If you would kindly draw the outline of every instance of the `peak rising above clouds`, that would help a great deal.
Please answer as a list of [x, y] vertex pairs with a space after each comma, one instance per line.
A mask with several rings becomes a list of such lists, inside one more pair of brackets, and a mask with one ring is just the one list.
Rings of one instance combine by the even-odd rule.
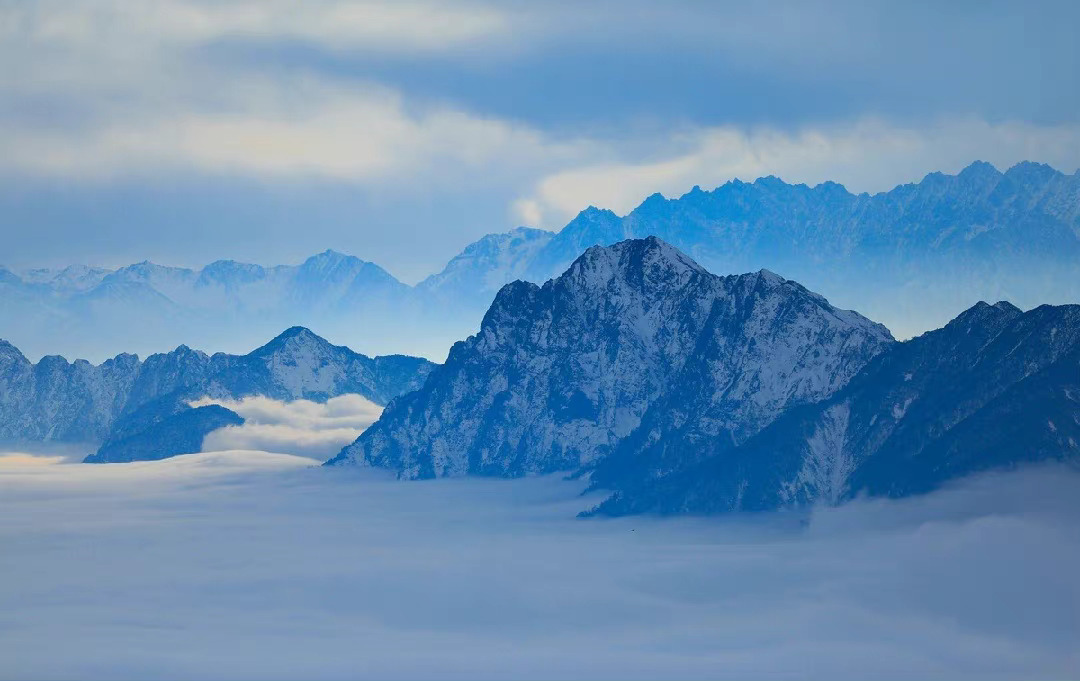
[[23, 679], [582, 679], [1011, 679], [1080, 677], [1080, 126], [1080, 2], [907, 3], [566, 0], [39, 0], [0, 3], [0, 65], [0, 126], [0, 568], [0, 677]]
[[[974, 162], [955, 175], [935, 173], [877, 194], [854, 194], [835, 182], [810, 186], [767, 177], [751, 183], [734, 180], [669, 199], [654, 193], [621, 216], [614, 211], [586, 208], [557, 232], [524, 228], [488, 235], [468, 245], [440, 270], [410, 287], [374, 263], [329, 249], [294, 265], [254, 265], [221, 260], [196, 270], [143, 262], [112, 271], [86, 267], [79, 270], [12, 272], [0, 278], [0, 304], [16, 323], [7, 334], [31, 357], [72, 349], [100, 360], [119, 348], [139, 352], [174, 346], [178, 339], [195, 346], [245, 350], [296, 324], [317, 329], [336, 342], [389, 354], [414, 354], [441, 361], [453, 343], [474, 333], [500, 287], [518, 279], [540, 284], [561, 274], [585, 250], [631, 238], [661, 237], [716, 274], [730, 274], [767, 269], [799, 282], [845, 308], [854, 309], [888, 326], [898, 338], [914, 336], [942, 325], [979, 299], [1010, 300], [1025, 308], [1044, 303], [1068, 303], [1080, 299], [1080, 175], [1068, 175], [1043, 164], [1025, 163], [1000, 171], [986, 162]], [[59, 323], [73, 332], [58, 336], [53, 330]]]

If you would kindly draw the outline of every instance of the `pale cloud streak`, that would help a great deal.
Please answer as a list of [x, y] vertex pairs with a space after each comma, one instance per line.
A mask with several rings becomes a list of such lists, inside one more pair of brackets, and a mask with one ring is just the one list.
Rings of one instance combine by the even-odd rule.
[[484, 41], [505, 38], [507, 21], [495, 8], [465, 3], [383, 2], [213, 2], [158, 0], [150, 2], [21, 3], [0, 8], [0, 59], [23, 66], [0, 73], [0, 97], [13, 104], [0, 131], [0, 170], [15, 176], [111, 181], [152, 174], [188, 172], [270, 178], [313, 178], [359, 182], [433, 175], [432, 169], [446, 169], [448, 178], [507, 157], [511, 164], [535, 164], [537, 157], [562, 154], [561, 150], [528, 128], [444, 104], [408, 102], [396, 88], [368, 80], [339, 77], [304, 68], [281, 68], [208, 59], [198, 49], [222, 41], [306, 42], [323, 49], [370, 53], [429, 55], [476, 48]]
[[100, 180], [142, 172], [187, 170], [266, 177], [316, 177], [359, 182], [394, 179], [428, 173], [438, 167], [482, 171], [496, 164], [523, 165], [567, 155], [571, 147], [546, 142], [537, 132], [503, 121], [482, 118], [444, 107], [410, 113], [398, 92], [377, 86], [348, 87], [303, 77], [244, 84], [245, 98], [234, 95], [232, 111], [160, 111], [136, 120], [106, 121], [96, 128], [0, 132], [0, 144], [8, 169], [37, 174]]
[[[696, 185], [708, 188], [772, 173], [793, 182], [839, 181], [856, 191], [880, 191], [935, 170], [955, 171], [979, 157], [1004, 168], [1021, 159], [1044, 161], [1070, 172], [1080, 163], [1080, 128], [1072, 116], [1029, 119], [1020, 107], [999, 115], [978, 100], [930, 104], [917, 116], [885, 99], [861, 99], [848, 92], [864, 79], [905, 79], [910, 91], [931, 94], [950, 73], [970, 84], [1005, 66], [1055, 79], [1045, 97], [1070, 102], [1069, 58], [997, 54], [989, 68], [969, 55], [1012, 29], [1012, 14], [955, 10], [928, 28], [940, 44], [928, 52], [908, 40], [915, 25], [922, 36], [924, 9], [782, 3], [763, 9], [716, 3], [625, 4], [436, 2], [133, 0], [43, 1], [0, 5], [0, 63], [18, 66], [0, 70], [0, 173], [17, 208], [28, 197], [20, 222], [38, 226], [21, 234], [8, 260], [72, 262], [106, 242], [86, 239], [85, 207], [67, 207], [47, 192], [59, 186], [91, 196], [137, 186], [136, 197], [179, 185], [175, 200], [195, 215], [146, 199], [145, 215], [131, 219], [133, 202], [100, 221], [133, 260], [154, 256], [157, 243], [176, 261], [196, 265], [207, 249], [255, 260], [283, 257], [267, 250], [308, 252], [329, 246], [360, 253], [412, 281], [436, 270], [471, 240], [521, 224], [556, 229], [590, 203], [625, 213], [653, 191], [676, 197]], [[312, 222], [310, 231], [285, 229], [267, 239], [269, 219], [256, 214], [264, 191]], [[182, 185], [185, 180], [251, 189], [225, 207]], [[214, 224], [211, 234], [177, 245], [165, 237], [177, 224]], [[988, 23], [957, 47], [955, 26], [972, 26], [970, 14]], [[719, 97], [732, 102], [684, 117], [681, 109]], [[791, 106], [804, 90], [837, 108]], [[691, 77], [671, 71], [679, 60], [708, 69]], [[740, 117], [730, 112], [742, 99], [758, 101]], [[1052, 35], [1056, 56], [1071, 51]], [[409, 233], [407, 246], [385, 232]], [[758, 120], [761, 109], [785, 114]], [[897, 62], [917, 64], [896, 73]], [[675, 108], [649, 108], [672, 100]]]
[[227, 38], [278, 40], [295, 39], [339, 49], [399, 52], [443, 50], [505, 33], [508, 27], [506, 17], [493, 7], [465, 3], [365, 1], [311, 0], [301, 3], [278, 0], [155, 0], [144, 2], [120, 0], [60, 2], [47, 0], [33, 3], [15, 3], [0, 12], [0, 31], [27, 37], [41, 44], [90, 46], [104, 37], [136, 38], [139, 44], [186, 46]]
[[382, 408], [359, 395], [349, 394], [332, 398], [324, 403], [302, 400], [285, 402], [263, 397], [249, 397], [238, 400], [215, 400], [206, 398], [191, 403], [195, 406], [218, 404], [234, 411], [246, 420], [241, 426], [228, 426], [211, 432], [204, 439], [202, 451], [257, 450], [298, 455], [323, 460], [330, 458], [344, 446], [355, 440], [382, 413]]

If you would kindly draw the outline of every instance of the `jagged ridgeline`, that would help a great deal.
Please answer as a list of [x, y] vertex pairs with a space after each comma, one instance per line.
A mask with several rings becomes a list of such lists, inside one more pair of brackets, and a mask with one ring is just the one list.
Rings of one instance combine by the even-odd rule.
[[428, 360], [398, 355], [368, 357], [341, 346], [335, 346], [303, 327], [293, 327], [247, 355], [208, 354], [182, 346], [169, 353], [154, 354], [142, 362], [136, 355], [124, 354], [96, 366], [81, 359], [73, 363], [52, 355], [34, 365], [11, 344], [0, 340], [0, 438], [5, 440], [40, 441], [106, 442], [88, 461], [101, 462], [159, 458], [197, 450], [206, 431], [235, 422], [239, 416], [220, 407], [191, 408], [189, 402], [205, 397], [224, 399], [257, 395], [282, 400], [306, 399], [320, 401], [344, 394], [358, 394], [382, 406], [395, 396], [419, 387], [433, 366]]
[[712, 275], [679, 250], [654, 237], [588, 249], [564, 274], [542, 286], [517, 281], [501, 289], [476, 335], [454, 346], [446, 363], [434, 369], [421, 389], [392, 400], [379, 420], [327, 465], [377, 465], [408, 479], [470, 475], [516, 476], [564, 470], [590, 475], [593, 486], [615, 492], [595, 513], [690, 512], [777, 508], [843, 500], [860, 491], [900, 496], [925, 491], [946, 481], [985, 469], [1051, 459], [1077, 459], [1080, 436], [1080, 307], [1044, 306], [1025, 314], [1008, 303], [976, 305], [941, 330], [898, 344], [885, 328], [769, 271], [723, 277]]
[[655, 235], [680, 249], [712, 272], [728, 274], [770, 268], [828, 297], [836, 305], [859, 310], [904, 338], [937, 327], [979, 298], [1009, 299], [1025, 307], [1080, 300], [1080, 174], [1067, 175], [1042, 164], [1024, 162], [1003, 172], [978, 161], [956, 175], [937, 173], [879, 194], [854, 194], [832, 181], [811, 187], [768, 177], [751, 182], [731, 181], [709, 191], [696, 188], [675, 199], [654, 194], [625, 216], [590, 206], [557, 232], [523, 228], [485, 236], [468, 246], [439, 272], [410, 287], [374, 263], [328, 250], [295, 265], [262, 266], [223, 260], [196, 270], [142, 262], [113, 270], [76, 265], [62, 270], [7, 271], [0, 267], [0, 317], [8, 324], [0, 332], [32, 356], [58, 352], [102, 358], [119, 347], [141, 351], [174, 345], [180, 338], [195, 346], [248, 348], [294, 323], [322, 330], [329, 338], [362, 340], [366, 347], [443, 359], [452, 342], [477, 332], [479, 321], [502, 286], [519, 278], [540, 284], [562, 273], [588, 247]]
[[708, 440], [698, 441], [703, 458], [680, 457], [678, 467], [645, 471], [623, 468], [622, 463], [663, 446], [662, 442], [626, 448], [595, 472], [594, 485], [618, 491], [595, 511], [616, 514], [650, 511], [667, 513], [760, 510], [844, 501], [860, 493], [898, 497], [927, 492], [947, 482], [982, 471], [1048, 461], [1080, 462], [1080, 305], [1042, 306], [1025, 313], [1005, 301], [990, 305], [982, 301], [942, 328], [890, 348], [874, 359], [841, 390], [821, 402], [790, 409], [756, 435], [734, 448], [718, 447]]
[[[974, 472], [1050, 460], [1078, 461], [1080, 434], [1080, 307], [1046, 305], [1024, 312], [1009, 303], [977, 304], [940, 329], [901, 343], [880, 325], [768, 270], [730, 276], [713, 275], [680, 250], [654, 236], [586, 249], [562, 274], [541, 286], [519, 280], [500, 288], [477, 333], [454, 345], [444, 366], [402, 355], [366, 357], [295, 326], [248, 355], [206, 354], [184, 347], [145, 360], [126, 353], [98, 365], [51, 356], [33, 364], [9, 343], [0, 342], [0, 439], [104, 441], [91, 463], [155, 459], [198, 450], [205, 433], [243, 420], [220, 405], [190, 406], [198, 398], [324, 399], [352, 392], [387, 407], [379, 420], [327, 464], [378, 466], [410, 479], [465, 475], [516, 476], [562, 471], [588, 476], [593, 487], [613, 492], [593, 513], [696, 512], [773, 509], [843, 501], [861, 492], [898, 496], [919, 493]], [[515, 236], [542, 251], [544, 239], [524, 231]]]

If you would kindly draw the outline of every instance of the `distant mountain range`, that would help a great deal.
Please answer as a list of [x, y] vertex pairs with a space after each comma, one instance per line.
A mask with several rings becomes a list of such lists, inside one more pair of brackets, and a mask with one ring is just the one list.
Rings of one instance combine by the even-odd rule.
[[613, 492], [593, 513], [690, 512], [775, 509], [841, 501], [861, 492], [905, 497], [978, 471], [1046, 460], [1080, 461], [1080, 305], [1042, 306], [1025, 313], [1009, 303], [977, 304], [944, 327], [906, 342], [896, 342], [885, 328], [855, 313], [833, 307], [823, 297], [768, 271], [725, 277], [714, 276], [679, 250], [654, 237], [587, 249], [562, 275], [541, 287], [520, 281], [501, 288], [476, 335], [453, 346], [446, 364], [434, 368], [421, 389], [391, 400], [379, 420], [327, 464], [377, 466], [409, 479], [467, 475], [516, 476], [562, 470], [589, 476], [593, 487]]
[[412, 290], [372, 263], [328, 250], [296, 266], [265, 267], [231, 261], [216, 261], [199, 270], [165, 266], [144, 262], [112, 270], [74, 266], [58, 271], [34, 270], [20, 277], [0, 269], [0, 309], [9, 326], [0, 330], [8, 339], [32, 353], [52, 351], [64, 339], [63, 345], [78, 356], [106, 357], [118, 347], [141, 352], [183, 344], [212, 347], [250, 347], [290, 325], [324, 326], [339, 337], [379, 336], [395, 322], [418, 317], [410, 308], [414, 301]]
[[751, 183], [733, 181], [707, 192], [697, 187], [675, 200], [654, 194], [625, 217], [590, 206], [557, 233], [525, 228], [487, 236], [468, 246], [441, 271], [410, 287], [373, 263], [328, 250], [298, 265], [266, 267], [224, 260], [196, 270], [141, 263], [113, 270], [76, 265], [63, 269], [17, 273], [0, 268], [0, 333], [34, 356], [58, 351], [101, 359], [118, 347], [147, 352], [184, 342], [193, 346], [245, 348], [285, 327], [302, 324], [350, 345], [442, 358], [453, 341], [473, 333], [500, 287], [517, 279], [541, 283], [559, 274], [587, 248], [655, 234], [716, 273], [734, 273], [769, 268], [824, 294], [836, 303], [882, 321], [902, 338], [939, 326], [979, 299], [1009, 299], [1025, 307], [1080, 300], [1080, 174], [1066, 175], [1045, 165], [1024, 162], [1003, 172], [978, 161], [954, 176], [934, 172], [919, 182], [874, 195], [850, 193], [839, 184], [792, 185], [770, 176]]
[[[520, 280], [501, 286], [475, 335], [454, 344], [444, 365], [400, 355], [371, 358], [330, 343], [303, 327], [292, 327], [248, 355], [206, 354], [183, 347], [145, 359], [125, 353], [98, 365], [49, 356], [34, 365], [11, 344], [0, 340], [0, 439], [101, 441], [87, 462], [150, 460], [198, 451], [206, 433], [244, 420], [220, 405], [192, 406], [200, 398], [220, 399], [259, 395], [282, 400], [319, 400], [354, 392], [386, 407], [380, 418], [327, 464], [381, 467], [408, 479], [477, 475], [507, 477], [563, 471], [588, 478], [592, 489], [609, 491], [608, 499], [585, 514], [694, 513], [792, 508], [844, 501], [862, 493], [900, 497], [917, 494], [976, 472], [1042, 461], [1080, 462], [1080, 305], [1041, 305], [1026, 313], [1010, 303], [977, 303], [941, 328], [900, 343], [882, 326], [768, 270], [729, 276], [714, 275], [676, 247], [654, 236], [587, 248], [561, 275], [540, 286]], [[522, 229], [469, 250], [429, 291], [480, 285], [471, 276], [485, 267], [520, 272], [555, 241], [544, 234]], [[533, 256], [507, 257], [509, 250]]]
[[[0, 439], [10, 441], [106, 442], [91, 462], [159, 458], [151, 454], [192, 452], [187, 440], [163, 436], [179, 416], [189, 439], [195, 437], [191, 428], [197, 421], [205, 432], [240, 417], [205, 407], [193, 411], [188, 402], [204, 397], [220, 399], [258, 395], [281, 400], [307, 399], [321, 401], [343, 394], [359, 394], [381, 406], [400, 394], [419, 388], [434, 365], [425, 359], [398, 355], [371, 358], [330, 343], [303, 327], [293, 327], [247, 355], [208, 354], [182, 346], [168, 353], [155, 354], [142, 361], [134, 354], [123, 354], [96, 366], [82, 359], [72, 363], [59, 356], [47, 356], [35, 365], [10, 343], [0, 340]], [[155, 426], [158, 436], [146, 432]]]

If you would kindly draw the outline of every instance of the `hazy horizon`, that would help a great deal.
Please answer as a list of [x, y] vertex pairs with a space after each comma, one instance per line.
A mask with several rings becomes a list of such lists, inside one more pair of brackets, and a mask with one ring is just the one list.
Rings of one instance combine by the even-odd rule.
[[[152, 260], [148, 258], [111, 262], [53, 261], [10, 267], [4, 262], [0, 262], [0, 267], [5, 267], [19, 275], [26, 275], [42, 270], [57, 272], [71, 266], [83, 266], [114, 271], [124, 267], [148, 262], [166, 267], [187, 269], [198, 271], [209, 265], [223, 261], [229, 261], [269, 268], [283, 266], [298, 266], [312, 257], [328, 252], [334, 252], [378, 265], [403, 284], [414, 287], [426, 278], [439, 273], [450, 260], [461, 253], [471, 242], [463, 242], [458, 247], [449, 246], [448, 256], [435, 269], [408, 277], [399, 276], [378, 262], [365, 257], [363, 253], [340, 251], [331, 247], [322, 248], [312, 252], [297, 254], [293, 260], [277, 262], [264, 261], [258, 262], [235, 258], [215, 256], [211, 259], [180, 261]], [[624, 217], [653, 194], [659, 194], [667, 199], [678, 199], [701, 185], [693, 184], [669, 195], [658, 189], [641, 196], [636, 203], [620, 212], [608, 206], [590, 203], [580, 206], [570, 217], [589, 208], [610, 210], [620, 217]], [[976, 158], [951, 172], [938, 169], [929, 169], [919, 176], [904, 180], [876, 191], [866, 192], [872, 195], [888, 192], [908, 184], [916, 184], [935, 172], [953, 176], [970, 165], [986, 161]], [[509, 232], [519, 228], [539, 229], [555, 233], [562, 231], [568, 223], [547, 227], [533, 225], [508, 223], [500, 228], [497, 224], [476, 238]], [[761, 175], [751, 178], [733, 177], [714, 187], [702, 188], [709, 191], [731, 182], [741, 181], [749, 184], [776, 175]], [[827, 178], [808, 186], [815, 188], [826, 183], [838, 184], [852, 194], [864, 193], [854, 191], [842, 183]], [[1053, 169], [1064, 174], [1080, 174], [1080, 165], [1071, 171], [1064, 168]], [[1038, 159], [1024, 158], [1016, 162], [1044, 163]], [[777, 178], [789, 185], [806, 184], [797, 182], [789, 182], [784, 176]], [[994, 167], [1001, 173], [1009, 168]]]

